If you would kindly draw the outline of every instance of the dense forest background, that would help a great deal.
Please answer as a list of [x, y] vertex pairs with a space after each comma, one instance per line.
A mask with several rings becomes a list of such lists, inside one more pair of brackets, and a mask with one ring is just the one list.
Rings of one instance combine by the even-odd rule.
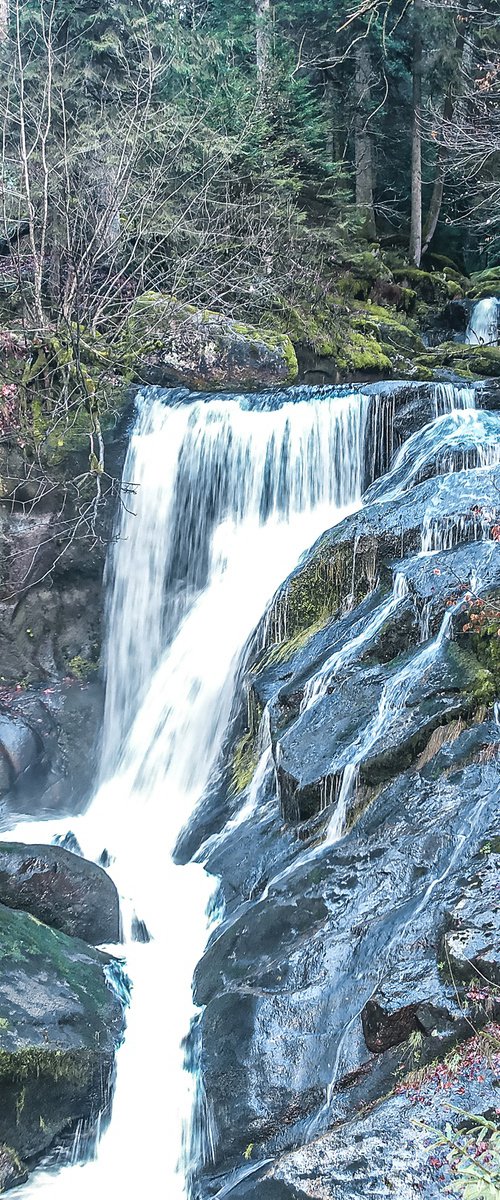
[[447, 339], [445, 352], [429, 356], [428, 326], [457, 297], [466, 303], [457, 317], [465, 329], [468, 302], [499, 290], [500, 232], [500, 19], [495, 0], [279, 0], [143, 0], [0, 0], [0, 355], [1, 385], [0, 438], [17, 429], [45, 479], [46, 463], [70, 447], [88, 447], [92, 489], [104, 472], [103, 428], [115, 425], [128, 384], [142, 381], [212, 388], [273, 386], [295, 381], [308, 355], [329, 360], [334, 381], [362, 376], [431, 379], [442, 366], [476, 377], [498, 374], [497, 351], [471, 347], [472, 359], [449, 340], [449, 313], [436, 341]]
[[500, 249], [500, 112], [500, 18], [494, 0], [364, 0], [357, 2], [309, 0], [216, 0], [74, 3], [63, 0], [1, 0], [1, 116], [2, 120], [1, 273], [22, 288], [25, 312], [34, 327], [58, 317], [104, 329], [136, 294], [152, 287], [212, 308], [243, 311], [253, 318], [277, 304], [324, 291], [353, 254], [377, 243], [418, 267], [432, 254], [448, 256], [463, 273], [495, 265]]

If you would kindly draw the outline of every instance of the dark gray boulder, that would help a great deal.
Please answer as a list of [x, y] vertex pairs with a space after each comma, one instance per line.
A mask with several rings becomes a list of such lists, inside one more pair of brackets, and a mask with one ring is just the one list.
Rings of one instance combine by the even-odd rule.
[[0, 1143], [13, 1149], [22, 1160], [29, 1161], [43, 1154], [53, 1141], [77, 1121], [95, 1119], [108, 1103], [113, 1074], [114, 1053], [123, 1035], [124, 1019], [123, 1005], [112, 982], [119, 967], [115, 960], [80, 941], [48, 928], [33, 917], [0, 905], [0, 951], [2, 963], [0, 980]]
[[103, 868], [59, 846], [35, 845], [0, 842], [0, 903], [12, 908], [23, 910], [44, 923], [72, 937], [77, 937], [93, 945], [118, 942], [120, 938], [119, 898], [115, 885]]
[[[315, 1117], [320, 1133], [323, 1120], [337, 1123], [386, 1096], [413, 1066], [424, 1068], [472, 1034], [466, 993], [474, 972], [448, 974], [442, 940], [464, 910], [463, 924], [468, 930], [473, 916], [464, 902], [470, 891], [463, 877], [475, 879], [481, 903], [482, 933], [475, 939], [477, 969], [498, 942], [498, 913], [487, 908], [492, 898], [488, 878], [495, 879], [494, 840], [500, 797], [497, 763], [485, 760], [481, 747], [494, 732], [488, 725], [473, 750], [466, 730], [457, 738], [454, 770], [442, 757], [440, 778], [427, 780], [423, 773], [405, 772], [382, 790], [344, 840], [333, 846], [296, 846], [295, 859], [268, 880], [265, 898], [243, 907], [223, 926], [197, 969], [198, 994], [210, 998], [201, 1021], [203, 1078], [218, 1115], [217, 1165], [238, 1162], [250, 1142], [255, 1142], [254, 1157], [265, 1157], [309, 1140], [308, 1123]], [[282, 936], [292, 902], [305, 908], [302, 933]], [[313, 900], [323, 901], [328, 914], [305, 931]], [[474, 1010], [473, 1028], [480, 1028], [492, 1015], [487, 1003], [483, 1011]], [[254, 813], [249, 820], [258, 845], [264, 814]], [[223, 842], [217, 853], [217, 868], [224, 882], [225, 858]], [[230, 870], [234, 848], [229, 834], [225, 850]], [[323, 1111], [332, 1082], [330, 1109]], [[240, 842], [245, 825], [237, 827]]]

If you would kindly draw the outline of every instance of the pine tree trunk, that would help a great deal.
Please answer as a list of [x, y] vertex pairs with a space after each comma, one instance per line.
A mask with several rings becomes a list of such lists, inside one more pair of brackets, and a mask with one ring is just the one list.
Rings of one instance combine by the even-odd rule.
[[[457, 56], [460, 55], [460, 78], [457, 86], [450, 85], [444, 100], [442, 124], [444, 136], [447, 127], [453, 119], [455, 107], [458, 115], [466, 79], [471, 67], [471, 51], [472, 41], [466, 38], [465, 22], [463, 18], [456, 40], [456, 46]], [[448, 157], [448, 150], [443, 136], [438, 152], [435, 181], [423, 234], [422, 254], [426, 253], [436, 230], [440, 214], [443, 199], [446, 165]], [[458, 99], [455, 106], [454, 101], [454, 92], [458, 94]], [[466, 5], [461, 16], [465, 17]]]
[[116, 249], [120, 240], [121, 226], [116, 176], [113, 165], [100, 156], [95, 159], [94, 170], [94, 191], [95, 203], [94, 214], [98, 224], [100, 246], [106, 255]]
[[355, 150], [356, 186], [356, 205], [362, 220], [366, 236], [371, 239], [376, 239], [376, 227], [374, 205], [373, 157], [371, 134], [367, 130], [371, 82], [371, 65], [369, 48], [364, 38], [356, 45], [355, 83], [356, 89]]
[[459, 126], [467, 117], [467, 111], [470, 103], [471, 95], [471, 82], [475, 50], [475, 32], [474, 27], [470, 22], [467, 27], [463, 32], [463, 45], [460, 74], [460, 90], [455, 107], [455, 121]]
[[413, 71], [412, 149], [411, 172], [411, 215], [410, 238], [410, 257], [415, 266], [420, 267], [422, 251], [422, 134], [421, 130], [422, 110], [422, 40], [420, 18], [420, 0], [415, 0], [414, 7]]
[[271, 0], [255, 0], [256, 24], [256, 55], [257, 75], [259, 90], [261, 94], [267, 91], [269, 79], [271, 51]]

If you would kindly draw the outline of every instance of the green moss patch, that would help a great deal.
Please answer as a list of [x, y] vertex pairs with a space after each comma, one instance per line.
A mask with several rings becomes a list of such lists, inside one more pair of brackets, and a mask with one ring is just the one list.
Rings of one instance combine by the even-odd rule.
[[[280, 614], [278, 625], [283, 624], [286, 631], [286, 640], [275, 650], [278, 655], [289, 657], [329, 620], [338, 613], [344, 599], [354, 585], [355, 602], [359, 603], [369, 589], [362, 569], [356, 572], [353, 584], [353, 565], [354, 545], [350, 542], [332, 547], [327, 535], [309, 559], [291, 576], [286, 586], [276, 595], [275, 604]], [[276, 627], [271, 615], [270, 628]], [[361, 564], [361, 555], [357, 559]]]
[[406, 353], [421, 353], [425, 350], [415, 322], [408, 319], [402, 314], [376, 304], [357, 305], [351, 319], [351, 323], [354, 329], [375, 338], [380, 342], [383, 352], [388, 356], [395, 352]]
[[480, 667], [477, 673], [477, 684], [473, 693], [479, 701], [488, 705], [492, 704], [500, 695], [500, 648], [499, 623], [495, 621], [487, 623], [479, 632], [470, 634], [470, 640], [474, 654]]
[[429, 272], [413, 267], [405, 266], [394, 269], [393, 274], [395, 280], [400, 282], [404, 286], [411, 288], [417, 294], [418, 298], [428, 304], [443, 304], [457, 295], [457, 286], [456, 282], [447, 278], [444, 272]]
[[231, 789], [233, 794], [239, 794], [247, 788], [251, 782], [257, 765], [258, 757], [255, 745], [255, 739], [251, 732], [246, 732], [239, 740], [234, 748], [231, 765]]
[[270, 666], [283, 663], [289, 660], [300, 650], [307, 644], [310, 639], [324, 627], [330, 617], [327, 615], [320, 616], [316, 622], [298, 632], [293, 636], [276, 645], [273, 645], [265, 654], [258, 664], [259, 671], [265, 669]]
[[465, 379], [495, 378], [500, 376], [500, 347], [492, 346], [469, 346], [451, 342], [444, 343], [435, 349], [417, 357], [415, 365], [434, 372], [441, 371], [444, 366]]
[[98, 668], [98, 663], [90, 660], [80, 655], [76, 655], [69, 661], [68, 666], [69, 673], [75, 678], [83, 681], [91, 678]]
[[500, 296], [500, 267], [495, 267], [471, 274], [471, 286], [467, 293], [470, 298], [476, 300], [490, 297], [495, 295]]
[[92, 1020], [104, 1020], [109, 1012], [110, 1004], [110, 993], [104, 974], [104, 967], [108, 961], [106, 957], [78, 940], [50, 928], [30, 915], [0, 905], [0, 960], [3, 970], [15, 969], [20, 965], [36, 979], [41, 969], [52, 969], [56, 978], [64, 982], [78, 998]]
[[0, 1085], [10, 1082], [21, 1083], [33, 1078], [48, 1078], [55, 1084], [65, 1080], [79, 1088], [87, 1086], [92, 1080], [96, 1066], [96, 1052], [92, 1050], [54, 1050], [43, 1047], [24, 1047], [10, 1053], [0, 1048]]

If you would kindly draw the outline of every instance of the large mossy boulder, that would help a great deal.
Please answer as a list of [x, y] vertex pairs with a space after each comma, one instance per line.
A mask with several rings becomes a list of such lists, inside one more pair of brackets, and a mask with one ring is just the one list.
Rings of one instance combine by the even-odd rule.
[[111, 981], [118, 978], [119, 965], [115, 960], [80, 941], [49, 928], [31, 916], [0, 905], [0, 953], [2, 965], [0, 976], [0, 1145], [11, 1148], [24, 1162], [36, 1159], [48, 1149], [53, 1141], [78, 1121], [96, 1118], [109, 1101], [115, 1051], [122, 1037], [124, 1024], [123, 1005]]
[[293, 382], [298, 374], [297, 359], [290, 338], [285, 334], [243, 323], [211, 310], [199, 310], [172, 297], [148, 292], [136, 301], [131, 314], [128, 330], [131, 352], [136, 354], [135, 369], [141, 379], [159, 384], [182, 383], [194, 389], [218, 389], [223, 387], [252, 388], [275, 386]]
[[35, 845], [0, 842], [0, 904], [29, 913], [51, 927], [95, 945], [118, 942], [120, 935], [119, 897], [113, 881], [101, 867], [59, 846]]
[[[116, 337], [108, 339], [89, 329], [72, 327], [68, 329], [49, 328], [28, 338], [15, 321], [12, 327], [0, 328], [0, 373], [7, 382], [1, 400], [0, 412], [3, 440], [0, 456], [0, 497], [11, 496], [19, 502], [36, 499], [40, 508], [45, 489], [40, 488], [40, 480], [47, 472], [56, 477], [98, 473], [101, 468], [98, 459], [100, 435], [105, 435], [107, 445], [120, 433], [130, 398], [127, 386], [133, 375], [130, 361]], [[79, 489], [83, 497], [84, 481], [80, 477]]]

